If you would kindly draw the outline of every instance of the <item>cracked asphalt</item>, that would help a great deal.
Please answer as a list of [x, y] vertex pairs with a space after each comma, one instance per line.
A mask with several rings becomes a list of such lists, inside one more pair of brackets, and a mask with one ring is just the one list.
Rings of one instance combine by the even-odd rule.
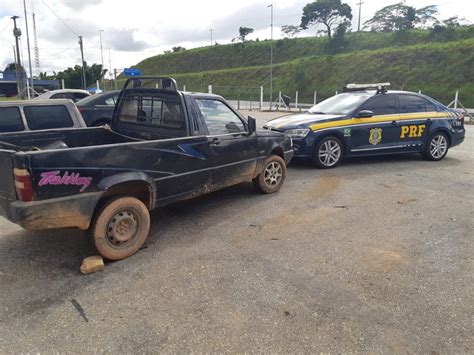
[[[473, 154], [474, 126], [468, 126], [466, 143], [450, 151], [442, 162], [426, 162], [416, 155], [349, 160], [335, 170], [315, 170], [303, 162], [292, 162], [284, 188], [277, 194], [264, 196], [254, 192], [251, 184], [242, 184], [205, 196], [159, 209], [152, 213], [152, 231], [144, 249], [130, 259], [106, 264], [106, 271], [84, 276], [79, 273], [80, 260], [92, 253], [86, 233], [72, 230], [27, 232], [0, 218], [0, 353], [89, 353], [94, 352], [136, 353], [163, 352], [172, 353], [195, 352], [291, 352], [474, 353], [474, 270], [473, 266], [474, 174]], [[261, 124], [270, 114], [254, 112]]]

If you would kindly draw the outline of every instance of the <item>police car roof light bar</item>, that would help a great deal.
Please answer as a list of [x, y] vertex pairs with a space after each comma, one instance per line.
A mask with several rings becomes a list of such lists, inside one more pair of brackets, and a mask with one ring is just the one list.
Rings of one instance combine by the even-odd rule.
[[387, 92], [386, 87], [391, 85], [390, 82], [385, 82], [381, 83], [360, 84], [358, 84], [353, 83], [349, 84], [348, 84], [343, 88], [343, 92], [346, 92], [361, 91], [373, 89], [377, 90], [377, 93], [383, 93]]

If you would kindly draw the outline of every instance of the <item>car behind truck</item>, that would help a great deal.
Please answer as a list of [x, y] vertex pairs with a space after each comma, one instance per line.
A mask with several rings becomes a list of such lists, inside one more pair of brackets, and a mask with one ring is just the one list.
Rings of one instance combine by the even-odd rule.
[[293, 155], [291, 138], [278, 132], [256, 131], [255, 118], [244, 119], [221, 96], [180, 92], [172, 78], [133, 78], [128, 81], [119, 96], [111, 127], [104, 127], [47, 131], [5, 135], [0, 138], [0, 214], [27, 229], [76, 228], [90, 231], [96, 248], [101, 255], [112, 260], [123, 259], [135, 253], [145, 243], [150, 227], [150, 209], [193, 197], [246, 181], [253, 181], [257, 189], [264, 193], [278, 192], [285, 179], [287, 164]]

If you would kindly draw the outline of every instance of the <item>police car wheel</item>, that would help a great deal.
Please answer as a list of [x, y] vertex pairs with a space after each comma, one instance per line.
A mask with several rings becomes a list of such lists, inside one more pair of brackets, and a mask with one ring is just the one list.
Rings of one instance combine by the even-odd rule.
[[286, 176], [287, 170], [285, 162], [281, 157], [276, 155], [272, 155], [265, 161], [263, 170], [253, 181], [255, 188], [260, 192], [266, 194], [274, 193], [279, 191], [285, 180]]
[[343, 146], [341, 142], [338, 138], [334, 137], [326, 137], [316, 145], [315, 152], [314, 152], [312, 161], [314, 165], [318, 168], [323, 169], [328, 169], [336, 167], [342, 161], [343, 155]]
[[444, 158], [448, 151], [449, 146], [449, 142], [448, 138], [446, 134], [441, 132], [438, 132], [431, 136], [425, 148], [424, 157], [428, 160], [434, 161], [438, 161]]

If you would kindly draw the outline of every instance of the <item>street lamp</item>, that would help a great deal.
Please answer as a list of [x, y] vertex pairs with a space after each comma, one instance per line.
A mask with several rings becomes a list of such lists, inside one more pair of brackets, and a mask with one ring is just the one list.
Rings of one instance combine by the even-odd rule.
[[[102, 37], [102, 33], [105, 31], [101, 29], [99, 31], [100, 44], [101, 58], [101, 63], [102, 67], [101, 69], [103, 72], [104, 68], [104, 61], [103, 52]], [[105, 85], [104, 77], [102, 77], [102, 86], [104, 90], [105, 88], [104, 83]]]
[[271, 8], [271, 36], [270, 65], [270, 112], [272, 109], [272, 104], [273, 98], [272, 100], [273, 82], [273, 4], [269, 4], [271, 5], [266, 6]]

